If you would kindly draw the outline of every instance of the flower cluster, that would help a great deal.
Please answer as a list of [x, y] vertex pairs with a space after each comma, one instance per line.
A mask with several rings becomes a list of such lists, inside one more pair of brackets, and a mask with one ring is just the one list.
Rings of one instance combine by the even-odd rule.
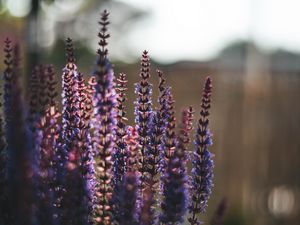
[[[156, 71], [159, 80], [158, 87], [158, 98], [156, 104], [152, 102], [153, 84], [150, 83], [150, 59], [147, 51], [142, 52], [141, 63], [140, 80], [135, 87], [136, 98], [135, 105], [135, 124], [129, 124], [126, 115], [126, 104], [127, 78], [123, 72], [115, 79], [113, 68], [108, 57], [108, 12], [104, 11], [101, 15], [99, 37], [99, 47], [94, 71], [87, 80], [76, 65], [76, 59], [72, 39], [66, 38], [66, 64], [62, 70], [62, 109], [61, 113], [58, 97], [56, 75], [53, 65], [38, 65], [33, 69], [30, 81], [28, 99], [23, 99], [20, 80], [21, 71], [19, 47], [7, 39], [4, 45], [4, 71], [3, 76], [4, 84], [2, 96], [4, 101], [0, 105], [4, 112], [0, 116], [0, 225], [105, 225], [116, 224], [125, 225], [182, 224], [185, 220], [192, 225], [199, 224], [198, 214], [204, 213], [212, 190], [213, 166], [212, 155], [209, 150], [212, 143], [208, 117], [211, 104], [211, 78], [207, 78], [204, 87], [201, 105], [200, 117], [197, 125], [194, 146], [194, 151], [190, 151], [191, 133], [193, 129], [194, 110], [191, 106], [183, 110], [178, 129], [175, 114], [175, 103], [171, 89], [162, 71]], [[213, 224], [220, 224], [224, 209], [222, 204], [215, 217]], [[187, 168], [192, 167], [191, 175]]]

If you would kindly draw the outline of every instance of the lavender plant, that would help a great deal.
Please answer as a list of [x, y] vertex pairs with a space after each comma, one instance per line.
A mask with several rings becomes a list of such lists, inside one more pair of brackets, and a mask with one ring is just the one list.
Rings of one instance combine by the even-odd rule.
[[[206, 79], [202, 97], [200, 117], [197, 125], [194, 146], [194, 151], [190, 151], [190, 134], [193, 129], [194, 108], [190, 107], [183, 110], [178, 132], [176, 119], [173, 95], [162, 71], [156, 70], [159, 80], [157, 106], [152, 102], [153, 84], [150, 83], [150, 59], [147, 51], [143, 52], [141, 59], [140, 81], [134, 86], [137, 97], [135, 104], [135, 123], [131, 124], [127, 121], [125, 108], [127, 85], [126, 75], [122, 72], [117, 79], [108, 57], [108, 12], [104, 11], [101, 15], [99, 36], [99, 47], [94, 71], [87, 81], [77, 67], [72, 39], [66, 38], [66, 64], [62, 71], [62, 112], [59, 111], [56, 75], [53, 65], [37, 65], [31, 75], [28, 99], [22, 99], [20, 79], [20, 55], [18, 45], [13, 46], [9, 38], [5, 42], [4, 49], [5, 59], [3, 95], [3, 113], [0, 117], [0, 225], [109, 225], [114, 224], [127, 225], [182, 224], [187, 220], [191, 225], [200, 224], [198, 214], [204, 213], [212, 190], [213, 166], [212, 155], [209, 150], [212, 143], [208, 117], [211, 104], [211, 78]], [[222, 204], [218, 210], [212, 224], [221, 224]], [[191, 175], [188, 168], [190, 163], [192, 167]]]
[[207, 205], [208, 200], [211, 194], [213, 173], [213, 166], [212, 155], [208, 149], [212, 144], [211, 134], [209, 128], [209, 120], [208, 118], [209, 114], [209, 110], [211, 106], [211, 94], [212, 88], [211, 79], [212, 78], [208, 77], [205, 82], [202, 98], [201, 105], [200, 119], [198, 120], [198, 124], [196, 132], [195, 143], [195, 151], [193, 152], [192, 161], [193, 166], [192, 173], [192, 177], [190, 190], [191, 196], [191, 200], [189, 208], [191, 215], [188, 220], [192, 225], [201, 224], [196, 216], [196, 215], [200, 213], [204, 213]]

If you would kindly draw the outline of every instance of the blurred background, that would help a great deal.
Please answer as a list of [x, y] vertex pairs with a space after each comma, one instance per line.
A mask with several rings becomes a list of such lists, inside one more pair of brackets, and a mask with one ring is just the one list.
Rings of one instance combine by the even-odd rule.
[[[24, 84], [28, 81], [33, 65], [41, 63], [54, 63], [59, 78], [65, 62], [64, 39], [68, 36], [74, 40], [76, 48], [75, 52], [79, 68], [86, 76], [90, 75], [96, 58], [98, 22], [102, 10], [106, 8], [110, 13], [110, 29], [111, 37], [109, 42], [110, 58], [115, 67], [115, 73], [126, 72], [129, 80], [129, 100], [127, 109], [130, 121], [133, 122], [134, 83], [139, 80], [139, 57], [144, 49], [148, 50], [152, 60], [152, 81], [156, 90], [158, 80], [155, 73], [156, 68], [162, 69], [174, 91], [178, 118], [183, 107], [193, 105], [198, 112], [204, 78], [209, 75], [213, 78], [214, 88], [211, 120], [214, 143], [212, 151], [215, 155], [215, 165], [214, 192], [209, 204], [207, 215], [203, 216], [203, 221], [208, 221], [216, 206], [224, 196], [228, 199], [228, 209], [225, 220], [225, 225], [277, 225], [281, 224], [299, 225], [300, 217], [299, 189], [300, 185], [300, 57], [300, 0], [229, 0], [225, 1], [211, 0], [163, 0], [157, 1], [145, 0], [0, 0], [0, 41], [2, 46], [5, 38], [10, 37], [22, 45], [24, 66]], [[153, 98], [156, 102], [157, 90]], [[4, 54], [0, 54], [1, 62]]]

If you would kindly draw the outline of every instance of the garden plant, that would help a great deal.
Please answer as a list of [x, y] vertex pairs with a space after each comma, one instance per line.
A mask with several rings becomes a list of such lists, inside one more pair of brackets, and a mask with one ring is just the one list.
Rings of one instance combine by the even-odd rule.
[[[197, 225], [202, 223], [198, 217], [205, 212], [212, 191], [213, 167], [213, 155], [208, 148], [212, 145], [212, 135], [209, 128], [209, 111], [211, 106], [212, 80], [208, 76], [204, 82], [202, 97], [199, 90], [200, 112], [195, 114], [193, 106], [187, 106], [182, 112], [181, 118], [177, 121], [175, 117], [174, 101], [172, 91], [162, 71], [150, 72], [150, 59], [147, 51], [143, 51], [141, 59], [140, 81], [135, 84], [135, 124], [128, 124], [126, 111], [127, 75], [122, 73], [116, 76], [108, 57], [108, 12], [104, 11], [101, 15], [99, 36], [99, 46], [94, 70], [87, 81], [77, 66], [72, 39], [66, 38], [66, 64], [62, 71], [62, 88], [61, 101], [56, 90], [57, 76], [52, 65], [37, 65], [32, 72], [27, 98], [22, 94], [20, 52], [18, 45], [7, 38], [4, 44], [5, 65], [1, 93], [3, 100], [1, 105], [0, 130], [0, 225], [101, 225], [118, 224], [122, 225], [183, 224]], [[155, 89], [149, 80], [151, 74], [160, 78], [157, 86], [158, 98], [154, 105], [152, 93]], [[210, 224], [220, 224], [225, 205], [223, 201]], [[189, 134], [195, 129], [194, 138]]]

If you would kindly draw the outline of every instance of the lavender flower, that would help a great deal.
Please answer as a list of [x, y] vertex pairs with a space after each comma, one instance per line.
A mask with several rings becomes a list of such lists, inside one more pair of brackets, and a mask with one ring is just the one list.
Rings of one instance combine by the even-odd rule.
[[[4, 122], [9, 123], [8, 117], [7, 116], [3, 119], [1, 115], [0, 120], [0, 136], [1, 134], [0, 141], [0, 212], [1, 210], [0, 224], [9, 224], [9, 211], [7, 205], [8, 205], [7, 186], [4, 185], [7, 181], [6, 171], [7, 167], [7, 154], [6, 141], [4, 135], [5, 135], [4, 126]], [[8, 38], [5, 40], [4, 51], [5, 56], [4, 61], [5, 67], [3, 79], [4, 79], [4, 99], [5, 97], [4, 106], [4, 114], [11, 112], [11, 91], [12, 63], [13, 65], [12, 56], [12, 49], [11, 42]], [[1, 109], [2, 107], [2, 101], [1, 103]]]
[[[85, 117], [86, 87], [84, 83], [83, 75], [79, 72], [75, 78], [75, 93], [73, 105], [74, 111], [74, 125], [69, 153], [68, 154], [68, 161], [66, 165], [66, 186], [65, 184], [66, 192], [63, 200], [64, 206], [64, 211], [62, 220], [64, 224], [76, 224], [87, 225], [92, 223], [94, 189], [94, 181], [95, 183], [92, 155], [92, 151], [90, 143], [89, 128], [86, 124]], [[73, 208], [74, 203], [77, 207]]]
[[186, 171], [184, 163], [180, 158], [177, 148], [174, 153], [168, 161], [166, 170], [162, 180], [163, 184], [163, 201], [161, 205], [162, 212], [160, 216], [160, 220], [161, 224], [175, 224], [182, 223], [185, 214], [187, 210], [187, 176], [185, 172]]
[[116, 95], [113, 81], [114, 77], [112, 68], [107, 58], [107, 51], [106, 47], [107, 43], [106, 38], [110, 37], [106, 33], [108, 22], [108, 13], [104, 11], [100, 22], [101, 28], [99, 33], [100, 41], [99, 43], [100, 47], [98, 51], [97, 69], [95, 70], [94, 75], [97, 81], [95, 97], [95, 110], [94, 137], [95, 159], [96, 163], [95, 167], [98, 181], [96, 189], [97, 201], [96, 211], [95, 213], [96, 217], [95, 220], [96, 224], [112, 224], [112, 207], [111, 202], [113, 189], [112, 188], [112, 155], [115, 142], [114, 135], [116, 124]]
[[47, 80], [48, 78], [45, 72], [46, 71], [46, 67], [44, 65], [40, 65], [39, 72], [38, 71], [39, 81], [39, 89], [38, 96], [39, 112], [39, 116], [43, 116], [44, 115], [47, 108], [47, 106], [49, 103], [48, 91], [48, 87]]
[[170, 111], [170, 106], [169, 104], [168, 97], [170, 93], [170, 87], [166, 85], [166, 80], [162, 71], [158, 70], [157, 69], [157, 74], [159, 77], [159, 93], [158, 102], [159, 106], [157, 110], [158, 111], [157, 115], [158, 119], [158, 125], [160, 128], [160, 134], [162, 137], [161, 143], [160, 144], [160, 148], [163, 149], [164, 149], [164, 142], [163, 142], [165, 134], [165, 131], [167, 124], [168, 119], [170, 114], [169, 109]]
[[57, 80], [56, 82], [55, 75], [54, 66], [52, 65], [47, 65], [45, 68], [45, 72], [44, 72], [46, 77], [47, 91], [47, 96], [49, 103], [49, 105], [55, 105], [56, 103], [56, 99], [58, 95], [57, 91], [56, 90]]
[[[4, 126], [4, 121], [2, 115], [0, 115], [0, 211], [1, 213], [0, 224], [7, 224], [6, 220], [7, 214], [6, 210], [6, 206], [7, 198], [5, 186], [6, 180], [6, 173], [5, 169], [6, 165], [6, 154], [5, 150], [6, 144], [4, 137], [4, 129], [3, 124]], [[0, 103], [0, 110], [2, 110], [2, 103]], [[2, 94], [3, 93], [0, 93], [0, 97]]]
[[55, 202], [55, 196], [57, 187], [56, 184], [56, 173], [58, 172], [56, 166], [56, 148], [59, 136], [60, 127], [58, 122], [60, 115], [57, 109], [55, 102], [49, 106], [45, 114], [36, 125], [36, 129], [34, 133], [35, 146], [36, 150], [35, 151], [38, 155], [38, 181], [37, 190], [38, 192], [37, 219], [39, 223], [47, 225], [47, 224], [52, 225], [56, 219], [54, 215], [56, 213]]
[[147, 172], [149, 173], [150, 179], [154, 187], [158, 185], [159, 179], [156, 178], [159, 172], [159, 166], [161, 162], [160, 154], [164, 151], [163, 141], [163, 137], [165, 130], [167, 121], [164, 113], [167, 106], [167, 102], [165, 98], [165, 80], [161, 71], [157, 69], [157, 73], [160, 79], [159, 86], [160, 95], [158, 99], [159, 104], [160, 104], [159, 108], [152, 112], [152, 123], [150, 127], [150, 137], [148, 150], [147, 165]]
[[90, 128], [92, 124], [91, 120], [93, 115], [94, 103], [93, 98], [94, 100], [94, 95], [96, 90], [95, 89], [97, 82], [96, 83], [96, 78], [93, 76], [89, 78], [88, 83], [88, 84], [85, 90], [86, 94], [85, 105], [85, 119], [87, 127]]
[[8, 69], [4, 75], [5, 85], [5, 93], [4, 100], [6, 120], [5, 128], [5, 132], [7, 145], [6, 149], [7, 155], [7, 166], [6, 164], [8, 180], [8, 202], [7, 207], [9, 207], [11, 218], [15, 224], [21, 224], [28, 225], [32, 223], [33, 215], [31, 208], [33, 198], [32, 187], [32, 152], [31, 139], [25, 125], [23, 103], [21, 96], [21, 92], [19, 80], [20, 72], [20, 64], [19, 66], [20, 57], [19, 48], [17, 44], [14, 48], [12, 60], [9, 64]]
[[93, 100], [95, 92], [96, 80], [94, 76], [93, 76], [88, 80], [88, 84], [85, 89], [86, 96], [85, 101], [84, 117], [86, 129], [86, 142], [88, 150], [87, 150], [85, 155], [86, 159], [84, 164], [87, 169], [86, 168], [87, 173], [86, 173], [88, 189], [89, 189], [90, 195], [92, 202], [92, 213], [94, 213], [96, 197], [95, 195], [96, 179], [94, 165], [95, 164], [94, 157], [93, 146], [93, 142], [91, 134], [92, 120], [91, 120], [93, 113]]
[[[66, 223], [68, 222], [68, 210], [65, 205], [69, 204], [64, 202], [66, 202], [66, 189], [68, 185], [66, 182], [68, 173], [67, 167], [70, 160], [70, 155], [71, 149], [74, 144], [75, 114], [74, 101], [75, 103], [75, 92], [74, 88], [75, 84], [75, 76], [77, 76], [77, 68], [74, 63], [75, 61], [74, 57], [72, 40], [69, 38], [67, 38], [66, 43], [67, 61], [66, 65], [63, 70], [62, 77], [62, 121], [61, 130], [57, 144], [56, 149], [56, 157], [55, 161], [56, 167], [56, 181], [55, 188], [56, 192], [55, 207], [58, 208], [58, 219]], [[49, 87], [48, 89], [47, 89], [49, 94]]]
[[173, 96], [171, 92], [169, 87], [166, 91], [165, 95], [166, 107], [165, 115], [161, 115], [166, 119], [166, 125], [164, 133], [162, 139], [163, 145], [163, 149], [161, 153], [161, 167], [160, 169], [162, 174], [164, 174], [167, 167], [168, 162], [171, 158], [174, 152], [177, 145], [177, 140], [175, 131], [176, 127], [176, 121], [174, 107], [174, 101]]
[[192, 128], [192, 123], [193, 111], [191, 107], [183, 111], [183, 115], [182, 122], [177, 144], [173, 153], [167, 160], [166, 168], [162, 177], [162, 190], [163, 201], [161, 204], [162, 212], [160, 216], [160, 222], [163, 224], [177, 224], [183, 222], [184, 216], [187, 210], [188, 196], [187, 183], [188, 179], [186, 167], [187, 153], [186, 155], [187, 146], [189, 142], [189, 132]]
[[148, 53], [147, 51], [144, 51], [142, 55], [141, 64], [141, 70], [140, 74], [141, 80], [136, 86], [135, 92], [138, 96], [135, 105], [135, 118], [137, 129], [139, 136], [139, 143], [141, 147], [141, 165], [140, 169], [141, 177], [141, 189], [143, 190], [145, 187], [145, 182], [147, 174], [146, 175], [147, 170], [146, 165], [147, 152], [149, 147], [149, 138], [151, 133], [152, 113], [152, 102], [151, 98], [152, 92], [152, 86], [149, 82], [150, 74], [150, 65]]
[[66, 40], [67, 59], [67, 63], [64, 69], [63, 68], [62, 83], [62, 90], [63, 88], [62, 97], [62, 103], [63, 107], [62, 116], [62, 138], [64, 141], [64, 151], [68, 152], [70, 146], [69, 146], [72, 140], [72, 135], [74, 124], [74, 109], [73, 107], [75, 92], [73, 87], [75, 86], [75, 78], [77, 75], [77, 66], [73, 63], [75, 62], [72, 44], [72, 40], [68, 37]]
[[126, 172], [123, 182], [122, 187], [120, 190], [120, 209], [119, 211], [120, 215], [120, 220], [119, 224], [122, 225], [133, 225], [137, 224], [136, 217], [137, 192], [138, 186], [138, 182], [137, 177], [138, 179], [136, 172]]
[[39, 94], [40, 84], [39, 80], [40, 76], [39, 77], [40, 71], [40, 66], [35, 66], [31, 74], [29, 85], [29, 109], [28, 120], [29, 126], [32, 132], [36, 131], [35, 130], [35, 124], [37, 120], [38, 116], [39, 108]]
[[186, 165], [188, 158], [188, 146], [190, 143], [190, 136], [189, 138], [190, 132], [193, 128], [194, 110], [192, 106], [191, 106], [186, 109], [184, 109], [182, 113], [182, 117], [181, 121], [179, 134], [178, 137], [178, 157], [183, 161], [184, 165]]
[[113, 181], [114, 187], [113, 199], [112, 199], [114, 207], [114, 212], [115, 218], [120, 224], [120, 214], [119, 210], [120, 206], [120, 201], [121, 197], [119, 195], [123, 187], [122, 185], [124, 176], [126, 172], [127, 148], [125, 138], [127, 134], [126, 131], [126, 125], [125, 121], [127, 120], [126, 115], [124, 103], [127, 100], [125, 92], [127, 89], [126, 84], [127, 82], [125, 73], [121, 73], [118, 78], [116, 86], [117, 96], [117, 115], [116, 138], [116, 144], [114, 149], [113, 158], [113, 167], [114, 177]]
[[140, 209], [139, 218], [139, 224], [146, 225], [151, 225], [155, 224], [155, 221], [153, 220], [154, 216], [154, 211], [153, 206], [155, 203], [154, 195], [153, 192], [154, 188], [152, 184], [150, 183], [148, 183], [148, 184], [143, 192], [143, 201]]
[[198, 126], [196, 134], [195, 143], [195, 149], [192, 160], [193, 167], [192, 172], [192, 178], [190, 190], [191, 197], [191, 201], [189, 207], [189, 211], [191, 215], [188, 220], [191, 225], [200, 224], [196, 216], [199, 213], [204, 213], [207, 205], [207, 202], [211, 194], [213, 173], [213, 166], [212, 155], [208, 149], [208, 147], [212, 144], [210, 132], [208, 128], [209, 122], [208, 118], [211, 100], [211, 93], [212, 87], [211, 82], [211, 78], [208, 77], [206, 80], [203, 91], [201, 106], [200, 118], [198, 121]]
[[[138, 133], [135, 127], [129, 126], [127, 126], [126, 129], [125, 144], [126, 142], [127, 148], [126, 168], [126, 171], [131, 172], [138, 172], [140, 167], [139, 162], [140, 157], [141, 159], [140, 150], [139, 152], [140, 148], [138, 137]], [[139, 172], [138, 175], [140, 176]]]
[[121, 182], [126, 170], [126, 158], [127, 154], [126, 149], [126, 144], [124, 139], [127, 134], [126, 133], [126, 125], [125, 121], [127, 120], [126, 115], [126, 113], [124, 103], [127, 100], [125, 92], [127, 90], [126, 85], [127, 81], [126, 79], [126, 75], [122, 72], [117, 80], [116, 92], [117, 90], [117, 119], [116, 140], [116, 146], [114, 152], [114, 181], [115, 185], [119, 182]]

